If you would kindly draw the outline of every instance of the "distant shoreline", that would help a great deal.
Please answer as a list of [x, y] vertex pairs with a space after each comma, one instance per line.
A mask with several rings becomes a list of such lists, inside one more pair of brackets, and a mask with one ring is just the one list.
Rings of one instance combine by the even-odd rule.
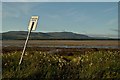
[[[77, 52], [93, 51], [108, 51], [106, 50], [114, 51], [118, 51], [120, 50], [119, 45], [119, 41], [115, 40], [101, 40], [103, 41], [99, 40], [94, 41], [92, 40], [81, 40], [83, 41], [79, 40], [77, 41], [75, 40], [29, 40], [26, 50], [26, 51], [30, 52], [28, 51], [32, 52], [30, 51], [46, 51], [44, 52], [49, 51], [47, 52], [52, 51], [57, 51], [55, 50], [60, 51], [58, 50], [62, 51], [60, 50], [67, 52], [74, 52], [79, 51]], [[2, 43], [2, 51], [3, 53], [7, 53], [16, 51], [20, 51], [22, 52], [25, 41], [26, 40], [3, 40]]]
[[[28, 39], [31, 40], [77, 40], [75, 41], [84, 40], [115, 40], [119, 41], [120, 39]], [[4, 40], [4, 39], [0, 39], [0, 40], [4, 41], [2, 40], [6, 41], [7, 40], [27, 40], [25, 39], [6, 39]]]
[[[40, 32], [32, 32], [29, 39], [32, 40], [120, 40], [120, 39], [117, 35], [117, 37], [108, 37], [106, 36], [107, 37], [103, 36], [92, 36], [85, 34], [76, 33], [72, 32], [46, 32], [48, 33]], [[2, 37], [0, 39], [3, 40], [25, 40], [27, 36], [28, 32], [26, 31], [7, 31], [9, 32], [1, 33], [0, 34]]]
[[[42, 46], [119, 46], [120, 41], [118, 40], [29, 40], [28, 45], [29, 46], [37, 47]], [[14, 46], [19, 46], [17, 47], [22, 46], [23, 46], [25, 42], [25, 40], [3, 40], [2, 42], [2, 46], [7, 46], [5, 45]]]

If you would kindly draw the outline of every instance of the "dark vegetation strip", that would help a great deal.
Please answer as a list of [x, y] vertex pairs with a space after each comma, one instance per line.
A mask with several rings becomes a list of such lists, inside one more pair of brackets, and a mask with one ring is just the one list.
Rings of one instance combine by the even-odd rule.
[[[49, 47], [28, 47], [27, 46], [26, 51], [30, 52], [33, 51], [44, 51], [45, 52], [59, 50], [57, 51], [67, 53], [72, 52], [70, 53], [75, 52], [80, 52], [84, 53], [86, 51], [94, 51], [92, 52], [97, 51], [119, 51], [120, 49], [109, 49], [105, 48], [107, 49], [101, 48], [59, 48], [55, 47], [57, 48], [51, 47], [53, 48]], [[23, 49], [23, 47], [3, 47], [2, 49], [2, 53], [6, 53], [18, 51], [22, 51]]]
[[[30, 38], [29, 40], [87, 40], [85, 41], [90, 40], [118, 40], [119, 42], [120, 39], [34, 39]], [[24, 39], [1, 39], [4, 40], [26, 40]]]

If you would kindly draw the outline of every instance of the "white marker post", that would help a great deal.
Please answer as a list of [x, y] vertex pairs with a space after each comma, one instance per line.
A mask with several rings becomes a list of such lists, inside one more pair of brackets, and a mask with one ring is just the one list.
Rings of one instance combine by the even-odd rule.
[[27, 46], [28, 41], [31, 31], [36, 29], [38, 21], [38, 18], [40, 17], [36, 16], [32, 16], [29, 23], [28, 29], [28, 33], [27, 37], [23, 50], [19, 63], [19, 66], [21, 64], [23, 57], [24, 54]]

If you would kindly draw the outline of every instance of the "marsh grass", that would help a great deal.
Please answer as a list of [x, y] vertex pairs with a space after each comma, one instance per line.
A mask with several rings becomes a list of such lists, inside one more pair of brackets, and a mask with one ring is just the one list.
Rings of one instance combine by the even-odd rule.
[[11, 79], [15, 79], [36, 80], [73, 80], [88, 79], [86, 80], [97, 79], [107, 79], [105, 78], [112, 79], [120, 79], [120, 51], [96, 51], [92, 52], [90, 51], [86, 51], [85, 54], [77, 53], [72, 54], [74, 55], [61, 55], [64, 53], [51, 53], [36, 51], [30, 52], [26, 52], [22, 63], [20, 66], [18, 65], [21, 53], [20, 51], [14, 51], [16, 52], [6, 53], [8, 54], [3, 54], [2, 59], [3, 63], [2, 61], [3, 79], [3, 80], [7, 78]]

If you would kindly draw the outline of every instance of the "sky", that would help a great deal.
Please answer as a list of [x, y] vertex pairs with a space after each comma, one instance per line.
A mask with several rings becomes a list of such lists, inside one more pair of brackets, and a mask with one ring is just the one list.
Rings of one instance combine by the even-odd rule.
[[120, 0], [0, 0], [3, 2], [118, 2]]
[[116, 2], [3, 2], [2, 5], [2, 32], [13, 31], [27, 31], [28, 24], [29, 20], [32, 15], [37, 15], [40, 17], [37, 28], [36, 32], [60, 32], [65, 31], [77, 33], [82, 34], [92, 35], [94, 36], [96, 35], [110, 37], [117, 37], [118, 35], [118, 3]]

